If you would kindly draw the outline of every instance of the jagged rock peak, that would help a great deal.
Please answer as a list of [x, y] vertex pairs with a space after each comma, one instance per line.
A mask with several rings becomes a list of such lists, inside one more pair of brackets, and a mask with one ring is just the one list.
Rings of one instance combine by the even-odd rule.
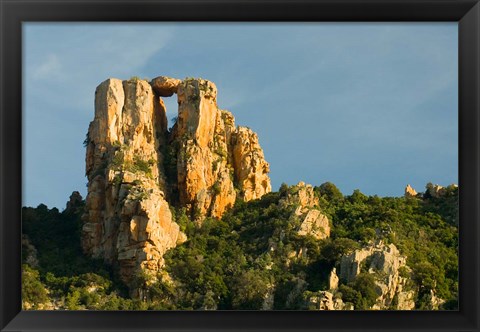
[[418, 193], [417, 192], [415, 189], [410, 186], [410, 184], [406, 184], [408, 185], [406, 186], [404, 196], [407, 197], [416, 197]]
[[[140, 270], [155, 275], [162, 267], [164, 252], [187, 239], [173, 219], [169, 208], [185, 207], [192, 217], [199, 222], [208, 216], [221, 217], [226, 210], [232, 207], [237, 197], [246, 201], [259, 198], [270, 191], [269, 166], [265, 159], [256, 134], [249, 129], [242, 127], [236, 127], [233, 115], [217, 106], [217, 89], [214, 83], [207, 80], [190, 78], [181, 80], [160, 75], [149, 82], [135, 77], [128, 80], [108, 79], [100, 84], [95, 91], [95, 116], [89, 127], [86, 140], [86, 174], [88, 178], [88, 193], [86, 198], [82, 242], [83, 249], [89, 255], [100, 258], [119, 267], [121, 277], [128, 285]], [[177, 94], [178, 108], [178, 117], [171, 131], [167, 129], [166, 109], [162, 98]]]
[[256, 199], [271, 191], [270, 180], [268, 176], [269, 166], [265, 159], [256, 134], [244, 127], [236, 127], [233, 115], [227, 111], [219, 109], [217, 105], [217, 89], [214, 83], [207, 80], [187, 78], [178, 85], [177, 95], [178, 99], [178, 118], [171, 135], [170, 139], [177, 148], [177, 183], [180, 205], [187, 207], [195, 219], [200, 220], [206, 216], [220, 217], [228, 208], [232, 207], [238, 195], [245, 201]]

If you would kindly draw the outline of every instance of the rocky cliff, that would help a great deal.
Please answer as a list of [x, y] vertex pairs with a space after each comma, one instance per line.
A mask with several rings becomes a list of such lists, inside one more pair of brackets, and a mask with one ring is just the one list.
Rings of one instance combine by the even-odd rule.
[[[190, 217], [200, 223], [206, 216], [219, 217], [234, 204], [237, 197], [246, 201], [258, 198], [272, 190], [268, 176], [269, 166], [265, 159], [256, 134], [246, 127], [236, 127], [232, 114], [217, 107], [217, 88], [212, 82], [201, 79], [189, 79], [181, 80], [160, 76], [149, 82], [137, 79], [123, 80], [109, 79], [99, 85], [95, 92], [95, 116], [89, 127], [86, 141], [86, 174], [88, 178], [88, 194], [86, 200], [82, 240], [83, 249], [88, 254], [119, 267], [121, 278], [129, 285], [140, 271], [154, 276], [163, 267], [163, 255], [169, 249], [186, 240], [178, 225], [172, 218], [171, 208], [185, 207]], [[165, 105], [161, 97], [166, 97], [177, 94], [178, 104], [178, 117], [172, 130], [168, 131]]]

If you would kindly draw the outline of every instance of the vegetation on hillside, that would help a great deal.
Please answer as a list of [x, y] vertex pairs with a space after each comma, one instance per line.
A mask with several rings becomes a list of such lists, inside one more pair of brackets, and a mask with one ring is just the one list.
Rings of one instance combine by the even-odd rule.
[[[184, 209], [176, 209], [173, 214], [176, 221], [187, 235], [188, 241], [166, 253], [166, 272], [156, 282], [143, 275], [136, 276], [145, 296], [134, 301], [128, 297], [128, 292], [118, 279], [115, 270], [82, 254], [80, 245], [81, 205], [73, 212], [48, 209], [45, 205], [23, 209], [23, 231], [30, 243], [36, 248], [38, 264], [28, 263], [29, 248], [24, 247], [24, 274], [23, 291], [24, 307], [34, 309], [48, 308], [118, 310], [127, 309], [206, 309], [309, 309], [305, 298], [313, 292], [327, 289], [328, 276], [333, 267], [337, 266], [342, 256], [373, 241], [381, 240], [395, 244], [401, 253], [407, 256], [407, 264], [412, 270], [412, 288], [416, 290], [416, 309], [428, 309], [428, 297], [432, 289], [438, 297], [446, 300], [443, 309], [456, 309], [458, 304], [458, 187], [448, 187], [443, 195], [436, 197], [428, 194], [414, 198], [366, 196], [357, 190], [345, 197], [331, 182], [314, 188], [320, 202], [320, 209], [329, 217], [332, 227], [330, 239], [317, 240], [310, 236], [300, 236], [297, 231], [301, 220], [292, 216], [296, 206], [286, 206], [278, 203], [293, 188], [283, 185], [279, 190], [247, 203], [240, 201], [219, 220], [207, 218], [200, 228], [186, 216]], [[356, 309], [368, 309], [375, 301], [375, 286], [371, 275], [362, 272], [353, 282], [339, 286], [344, 301], [352, 303]]]
[[[113, 270], [99, 260], [94, 260], [83, 255], [80, 240], [82, 223], [80, 219], [83, 209], [83, 203], [72, 211], [65, 210], [61, 214], [57, 208], [48, 209], [45, 205], [41, 204], [36, 208], [27, 207], [22, 209], [22, 226], [24, 237], [24, 244], [22, 248], [23, 271], [22, 280], [22, 296], [24, 309], [63, 309], [72, 310], [87, 309], [110, 310], [146, 310], [146, 304], [140, 301], [128, 299], [128, 291], [118, 280]], [[35, 256], [33, 260], [30, 256]]]

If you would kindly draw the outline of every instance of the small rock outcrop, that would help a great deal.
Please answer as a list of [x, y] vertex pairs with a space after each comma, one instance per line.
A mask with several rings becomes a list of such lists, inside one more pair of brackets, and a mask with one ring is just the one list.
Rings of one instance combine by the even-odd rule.
[[416, 197], [418, 193], [417, 192], [417, 191], [408, 184], [405, 189], [405, 191], [404, 196], [408, 198]]
[[437, 184], [434, 185], [430, 183], [426, 185], [426, 192], [425, 194], [429, 195], [434, 198], [438, 198], [444, 196], [446, 192], [446, 188], [442, 186]]
[[328, 218], [324, 215], [318, 210], [312, 209], [307, 212], [305, 216], [298, 232], [299, 235], [310, 235], [317, 239], [324, 239], [330, 236], [330, 229], [329, 222]]
[[338, 297], [335, 297], [333, 293], [329, 291], [319, 291], [308, 295], [307, 304], [309, 310], [326, 310], [330, 311], [335, 310], [354, 310], [353, 304], [349, 303], [344, 303], [342, 299]]
[[328, 217], [319, 210], [319, 201], [315, 194], [312, 186], [304, 183], [305, 182], [299, 182], [296, 186], [292, 186], [288, 191], [285, 197], [280, 200], [279, 205], [283, 207], [292, 205], [297, 206], [293, 215], [297, 217], [302, 221], [298, 230], [298, 234], [303, 236], [310, 235], [318, 240], [328, 238], [331, 230]]
[[330, 290], [334, 290], [338, 288], [339, 282], [339, 278], [336, 272], [336, 268], [333, 268], [331, 272], [330, 271], [329, 280], [329, 288]]
[[415, 305], [414, 300], [415, 291], [408, 287], [408, 276], [402, 276], [402, 271], [408, 274], [410, 269], [406, 264], [406, 257], [401, 255], [394, 244], [386, 245], [381, 241], [377, 243], [363, 248], [343, 257], [340, 262], [340, 269], [339, 278], [344, 284], [353, 281], [363, 270], [375, 275], [378, 298], [372, 309], [376, 309], [381, 310], [389, 308], [393, 303], [397, 310], [409, 310], [413, 309]]
[[[259, 198], [271, 190], [268, 164], [265, 160], [256, 134], [244, 127], [235, 127], [234, 118], [229, 112], [218, 109], [216, 101], [217, 91], [215, 84], [204, 79], [188, 79], [182, 80], [161, 76], [149, 82], [135, 78], [129, 80], [109, 79], [99, 85], [95, 93], [95, 116], [89, 127], [86, 141], [86, 174], [88, 178], [88, 193], [83, 217], [82, 246], [85, 253], [119, 267], [121, 278], [128, 286], [140, 271], [155, 276], [163, 266], [163, 255], [169, 249], [186, 240], [178, 225], [172, 218], [171, 208], [184, 207], [193, 219], [200, 222], [207, 216], [220, 218], [226, 210], [233, 206], [237, 196], [246, 201]], [[178, 117], [172, 130], [168, 131], [165, 105], [161, 97], [167, 97], [177, 93], [178, 105]], [[78, 196], [72, 195], [71, 200], [77, 200]]]
[[444, 303], [446, 302], [444, 299], [437, 297], [434, 291], [435, 290], [430, 290], [427, 296], [427, 301], [428, 305], [426, 309], [429, 310], [439, 310]]
[[296, 205], [297, 207], [295, 212], [298, 216], [306, 212], [310, 209], [318, 206], [319, 202], [318, 198], [315, 196], [313, 186], [300, 181], [298, 184], [289, 188], [285, 196], [279, 202], [281, 206]]

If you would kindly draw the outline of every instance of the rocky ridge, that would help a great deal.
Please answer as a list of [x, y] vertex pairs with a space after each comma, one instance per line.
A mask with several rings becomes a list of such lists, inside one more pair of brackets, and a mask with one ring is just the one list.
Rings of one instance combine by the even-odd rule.
[[[269, 166], [265, 159], [256, 134], [246, 127], [236, 127], [231, 113], [219, 109], [216, 102], [217, 88], [212, 82], [201, 79], [189, 79], [181, 80], [160, 76], [149, 82], [137, 79], [124, 80], [108, 79], [98, 86], [95, 93], [95, 116], [89, 127], [86, 141], [86, 174], [88, 178], [88, 193], [83, 217], [82, 242], [83, 250], [90, 256], [104, 259], [107, 263], [118, 266], [122, 280], [129, 285], [140, 272], [155, 276], [163, 266], [163, 255], [169, 249], [186, 240], [186, 236], [172, 217], [171, 208], [183, 207], [191, 217], [199, 223], [206, 217], [219, 217], [234, 204], [237, 197], [246, 201], [258, 198], [272, 190], [268, 176]], [[177, 93], [178, 105], [178, 118], [172, 130], [168, 131], [165, 105], [161, 97], [167, 97]]]

